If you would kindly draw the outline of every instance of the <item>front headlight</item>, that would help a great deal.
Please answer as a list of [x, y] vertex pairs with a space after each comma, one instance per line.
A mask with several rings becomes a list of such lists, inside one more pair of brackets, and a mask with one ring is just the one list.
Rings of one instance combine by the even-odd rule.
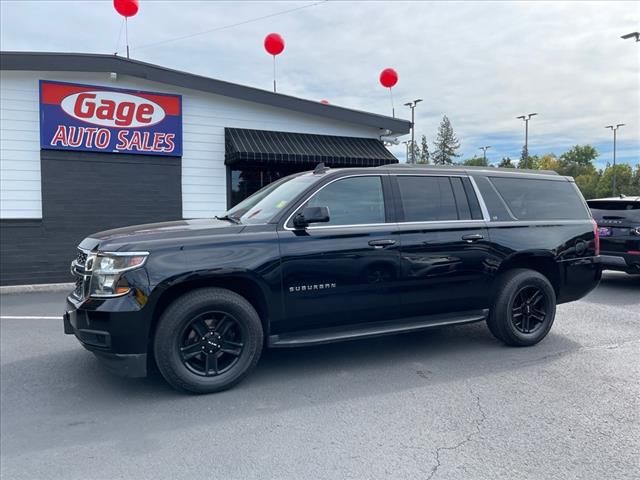
[[101, 252], [90, 255], [86, 262], [87, 270], [91, 271], [90, 291], [89, 295], [95, 297], [111, 297], [123, 295], [130, 291], [130, 287], [127, 282], [122, 276], [124, 272], [138, 268], [143, 266], [149, 254], [148, 252]]

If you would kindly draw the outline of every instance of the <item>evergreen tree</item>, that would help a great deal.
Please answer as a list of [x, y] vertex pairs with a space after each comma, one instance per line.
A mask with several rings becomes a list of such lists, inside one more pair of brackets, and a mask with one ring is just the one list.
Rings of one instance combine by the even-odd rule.
[[434, 143], [434, 150], [431, 156], [434, 164], [439, 165], [448, 165], [453, 163], [455, 158], [459, 157], [458, 149], [460, 148], [460, 144], [454, 132], [448, 117], [444, 115], [439, 127], [437, 137]]
[[419, 150], [419, 156], [415, 157], [417, 158], [417, 163], [422, 164], [429, 164], [430, 157], [427, 140], [425, 135], [422, 135], [421, 140], [421, 147]]
[[532, 167], [529, 166], [528, 158], [529, 156], [528, 154], [528, 150], [527, 146], [523, 146], [519, 163], [518, 164], [518, 168], [524, 169], [528, 169]]
[[498, 164], [498, 167], [501, 168], [515, 168], [515, 166], [510, 158], [511, 157], [503, 157], [502, 161]]

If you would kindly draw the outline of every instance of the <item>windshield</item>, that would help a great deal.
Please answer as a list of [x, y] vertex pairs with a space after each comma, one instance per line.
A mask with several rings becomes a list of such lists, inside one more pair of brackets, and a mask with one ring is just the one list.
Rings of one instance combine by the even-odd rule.
[[283, 178], [266, 186], [238, 204], [226, 213], [226, 216], [236, 219], [245, 224], [253, 224], [266, 223], [283, 209], [310, 185], [317, 180], [317, 176], [311, 175], [296, 175]]

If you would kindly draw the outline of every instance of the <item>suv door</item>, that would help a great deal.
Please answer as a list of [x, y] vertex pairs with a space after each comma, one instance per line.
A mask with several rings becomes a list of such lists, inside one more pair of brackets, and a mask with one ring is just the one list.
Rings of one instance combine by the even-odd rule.
[[[400, 274], [399, 243], [390, 202], [391, 195], [388, 174], [372, 174], [336, 178], [321, 186], [289, 216], [279, 233], [286, 327], [289, 331], [375, 321], [391, 318], [398, 310], [399, 302], [398, 285]], [[306, 207], [328, 207], [330, 218], [329, 223], [313, 224], [303, 229], [295, 229], [291, 220], [296, 213]]]
[[470, 180], [464, 176], [398, 174], [391, 177], [398, 208], [399, 234], [401, 242], [401, 273], [402, 309], [405, 316], [416, 316], [483, 309], [489, 307], [490, 263], [490, 246], [486, 225], [474, 190]]

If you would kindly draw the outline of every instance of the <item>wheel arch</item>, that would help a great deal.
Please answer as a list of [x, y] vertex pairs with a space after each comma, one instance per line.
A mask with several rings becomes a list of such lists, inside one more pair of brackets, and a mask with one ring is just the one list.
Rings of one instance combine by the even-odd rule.
[[158, 291], [157, 296], [152, 303], [151, 320], [149, 335], [149, 341], [152, 341], [159, 319], [168, 306], [178, 298], [186, 293], [200, 288], [215, 287], [232, 291], [243, 297], [254, 307], [261, 321], [265, 337], [268, 337], [270, 323], [272, 318], [276, 314], [270, 306], [268, 299], [266, 286], [260, 281], [247, 272], [235, 272], [231, 274], [217, 274], [192, 276], [165, 281], [154, 290]]
[[[560, 266], [551, 253], [546, 251], [531, 251], [527, 252], [520, 252], [512, 255], [503, 260], [498, 268], [496, 277], [507, 271], [520, 268], [534, 270], [546, 277], [554, 288], [556, 296], [559, 296], [561, 285], [561, 270]], [[495, 295], [495, 285], [492, 289], [492, 294]]]

